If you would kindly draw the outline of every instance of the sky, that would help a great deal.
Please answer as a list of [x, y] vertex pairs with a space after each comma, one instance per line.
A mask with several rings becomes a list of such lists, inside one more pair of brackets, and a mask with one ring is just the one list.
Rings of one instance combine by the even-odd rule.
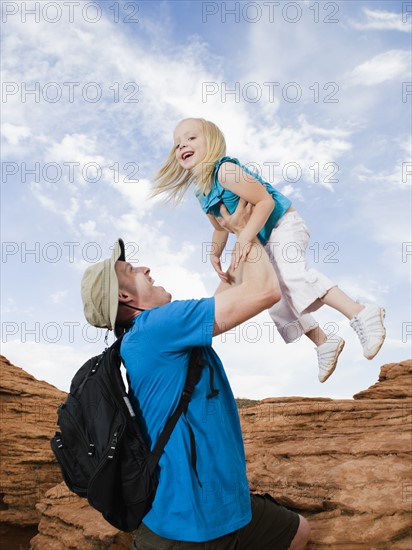
[[207, 258], [212, 229], [190, 190], [178, 207], [148, 197], [154, 177], [172, 146], [172, 131], [182, 117], [203, 117], [216, 123], [225, 135], [229, 154], [255, 170], [290, 198], [310, 229], [311, 239], [307, 252], [308, 266], [318, 268], [356, 301], [380, 304], [386, 311], [387, 338], [379, 354], [370, 362], [363, 357], [361, 346], [345, 317], [325, 306], [314, 315], [325, 332], [337, 332], [347, 341], [335, 372], [325, 384], [319, 384], [314, 346], [306, 337], [286, 346], [266, 311], [228, 333], [214, 338], [214, 346], [223, 361], [235, 396], [254, 399], [288, 396], [347, 398], [377, 382], [381, 365], [411, 358], [412, 325], [411, 304], [411, 108], [412, 100], [411, 45], [412, 3], [393, 1], [208, 2], [198, 1], [79, 1], [56, 2], [2, 1], [2, 39], [1, 326], [1, 354], [36, 377], [67, 392], [73, 375], [88, 358], [103, 351], [106, 331], [88, 326], [83, 315], [79, 284], [87, 266], [108, 257], [118, 236], [126, 241], [128, 258], [136, 265], [150, 266], [153, 279], [172, 293], [174, 299], [211, 297], [219, 281]]

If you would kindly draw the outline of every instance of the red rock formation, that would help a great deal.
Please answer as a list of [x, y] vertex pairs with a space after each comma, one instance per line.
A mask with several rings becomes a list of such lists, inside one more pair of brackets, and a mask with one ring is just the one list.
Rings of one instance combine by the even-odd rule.
[[382, 366], [380, 382], [358, 395], [356, 400], [339, 400], [294, 398], [265, 399], [258, 406], [242, 410], [242, 424], [247, 457], [249, 478], [253, 489], [270, 493], [280, 502], [296, 509], [309, 519], [312, 529], [312, 541], [308, 549], [367, 549], [410, 550], [412, 546], [412, 517], [411, 402], [411, 381], [412, 361], [405, 361], [401, 363]]
[[[46, 491], [61, 481], [60, 470], [54, 459], [50, 447], [49, 440], [56, 427], [56, 409], [59, 403], [65, 399], [66, 394], [45, 382], [39, 381], [21, 369], [13, 365], [4, 357], [0, 355], [0, 435], [1, 439], [0, 454], [0, 518], [2, 537], [2, 543], [7, 544], [7, 539], [13, 531], [13, 540], [17, 540], [17, 529], [36, 530], [40, 515], [34, 506], [42, 498]], [[19, 548], [10, 545], [5, 548]]]
[[[297, 510], [309, 519], [312, 527], [312, 539], [308, 549], [353, 550], [410, 550], [412, 546], [411, 519], [412, 493], [411, 443], [412, 361], [382, 366], [379, 382], [350, 400], [314, 399], [294, 397], [265, 399], [254, 406], [240, 409], [250, 479], [253, 490], [271, 493], [277, 500]], [[3, 360], [1, 400], [2, 413], [2, 439], [8, 445], [2, 449], [1, 485], [4, 496], [0, 518], [13, 524], [30, 525], [38, 519], [33, 506], [45, 489], [61, 478], [49, 447], [49, 438], [54, 429], [56, 406], [66, 395], [46, 383], [40, 382]], [[31, 542], [31, 550], [122, 550], [130, 547], [130, 535], [117, 532], [84, 500], [72, 494], [61, 483], [48, 491], [37, 506], [37, 512], [40, 516], [39, 533]]]
[[30, 550], [66, 550], [70, 549], [87, 550], [130, 550], [132, 538], [131, 534], [121, 533], [104, 520], [101, 514], [88, 505], [87, 500], [78, 497], [69, 491], [64, 482], [49, 490], [37, 507], [41, 515], [41, 519], [38, 535], [31, 540]]
[[378, 382], [369, 388], [354, 395], [354, 399], [410, 399], [412, 395], [412, 365], [411, 361], [404, 361], [400, 363], [391, 363], [383, 366], [381, 369]]

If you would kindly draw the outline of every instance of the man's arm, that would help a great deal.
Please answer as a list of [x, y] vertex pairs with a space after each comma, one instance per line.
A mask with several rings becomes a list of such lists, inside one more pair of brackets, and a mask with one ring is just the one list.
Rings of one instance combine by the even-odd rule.
[[[246, 260], [240, 264], [241, 272], [239, 268], [234, 272], [235, 276], [233, 283], [221, 283], [215, 293], [215, 319], [213, 336], [215, 336], [229, 330], [275, 304], [281, 297], [277, 276], [266, 252], [258, 240], [254, 238], [252, 242], [252, 248]], [[250, 214], [250, 210], [245, 212], [245, 201], [241, 200], [234, 214], [230, 217], [224, 205], [220, 208], [223, 219], [223, 225], [238, 235], [244, 227]], [[233, 271], [231, 266], [229, 272]]]

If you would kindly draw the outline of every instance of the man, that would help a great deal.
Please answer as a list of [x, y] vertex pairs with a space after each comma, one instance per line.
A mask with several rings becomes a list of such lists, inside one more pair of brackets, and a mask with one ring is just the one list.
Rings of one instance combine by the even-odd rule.
[[[171, 295], [162, 286], [155, 286], [148, 267], [135, 267], [126, 261], [123, 241], [118, 239], [111, 258], [88, 268], [82, 280], [82, 294], [86, 318], [92, 325], [110, 328], [128, 327], [121, 346], [121, 354], [129, 377], [131, 398], [149, 444], [153, 447], [166, 421], [174, 411], [181, 398], [192, 348], [200, 346], [204, 365], [186, 414], [181, 416], [159, 461], [159, 484], [152, 507], [135, 533], [133, 548], [142, 550], [181, 549], [246, 550], [303, 549], [308, 541], [310, 529], [304, 518], [280, 506], [267, 496], [249, 496], [245, 457], [237, 407], [222, 364], [211, 346], [212, 337], [231, 329], [273, 305], [280, 297], [276, 276], [267, 255], [257, 239], [246, 261], [233, 273], [231, 283], [221, 283], [213, 297], [199, 300], [171, 301]], [[222, 206], [223, 225], [238, 235], [250, 215], [250, 206], [242, 203], [231, 217]]]

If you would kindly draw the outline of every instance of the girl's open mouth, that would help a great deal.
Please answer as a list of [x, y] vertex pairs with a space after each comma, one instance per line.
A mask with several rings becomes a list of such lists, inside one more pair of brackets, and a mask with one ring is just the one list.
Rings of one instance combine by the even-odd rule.
[[183, 159], [181, 160], [185, 160], [194, 154], [194, 152], [192, 151], [188, 151], [183, 153], [181, 158]]

